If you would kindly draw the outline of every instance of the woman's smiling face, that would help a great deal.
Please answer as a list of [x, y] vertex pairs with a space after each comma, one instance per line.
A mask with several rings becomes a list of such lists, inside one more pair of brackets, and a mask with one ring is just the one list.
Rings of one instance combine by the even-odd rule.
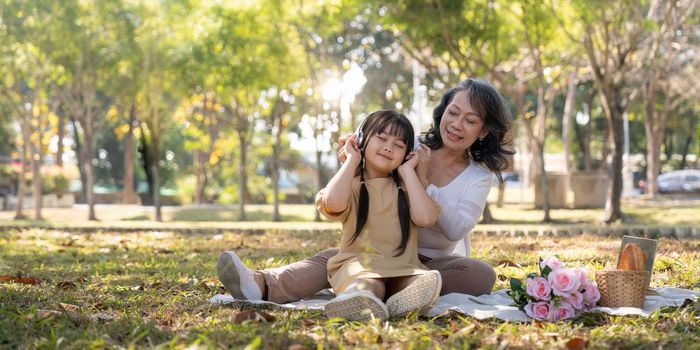
[[459, 152], [463, 152], [469, 148], [479, 137], [484, 137], [489, 133], [484, 127], [484, 121], [472, 107], [469, 101], [468, 95], [466, 91], [457, 91], [452, 100], [446, 108], [442, 116], [439, 128], [443, 146], [451, 150]]

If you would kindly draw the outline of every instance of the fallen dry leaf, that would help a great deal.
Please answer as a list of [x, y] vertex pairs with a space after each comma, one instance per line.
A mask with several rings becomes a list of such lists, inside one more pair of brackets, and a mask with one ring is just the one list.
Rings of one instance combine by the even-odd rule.
[[474, 331], [476, 327], [475, 324], [471, 324], [467, 326], [459, 330], [460, 331], [455, 332], [454, 336], [458, 337], [462, 337], [466, 336], [470, 334]]
[[0, 282], [12, 282], [22, 284], [27, 284], [36, 285], [40, 283], [40, 282], [37, 278], [33, 277], [10, 276], [9, 276], [0, 276]]
[[67, 281], [64, 281], [57, 283], [56, 287], [60, 289], [66, 290], [73, 289], [76, 287], [76, 284], [72, 282]]
[[59, 304], [66, 314], [72, 318], [73, 319], [79, 319], [80, 317], [80, 307], [76, 305], [63, 303], [59, 303]]
[[574, 337], [565, 343], [566, 348], [569, 350], [581, 350], [585, 348], [587, 344], [587, 341], [579, 337]]
[[293, 344], [288, 347], [288, 350], [308, 350], [309, 348], [301, 344]]
[[498, 261], [497, 266], [503, 266], [516, 267], [520, 268], [521, 266], [521, 265], [517, 263], [507, 259], [503, 259], [503, 260]]
[[245, 321], [252, 320], [256, 322], [271, 322], [275, 321], [275, 317], [267, 313], [259, 311], [251, 310], [243, 311], [236, 314], [234, 319], [236, 323], [242, 323]]
[[167, 254], [171, 254], [175, 253], [174, 251], [166, 248], [161, 248], [163, 249], [156, 249], [152, 252], [157, 255], [162, 254], [166, 255]]

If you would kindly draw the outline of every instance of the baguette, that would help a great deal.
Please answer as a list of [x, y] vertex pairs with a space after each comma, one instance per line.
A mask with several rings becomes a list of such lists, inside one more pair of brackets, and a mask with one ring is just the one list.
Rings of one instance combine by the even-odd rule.
[[632, 243], [627, 243], [623, 249], [621, 255], [617, 268], [619, 270], [644, 271], [646, 263], [646, 256], [638, 244]]

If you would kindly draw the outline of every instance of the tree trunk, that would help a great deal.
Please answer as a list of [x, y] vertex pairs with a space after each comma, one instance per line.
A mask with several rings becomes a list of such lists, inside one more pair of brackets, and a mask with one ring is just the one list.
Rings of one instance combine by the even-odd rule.
[[[31, 157], [32, 175], [32, 179], [33, 189], [32, 191], [34, 199], [34, 220], [41, 220], [42, 218], [41, 211], [42, 213], [42, 201], [43, 197], [42, 188], [42, 180], [40, 171], [41, 165], [41, 157], [39, 149], [35, 152], [31, 152]], [[40, 139], [37, 148], [41, 148]]]
[[[273, 148], [272, 171], [273, 193], [273, 212], [272, 221], [281, 221], [279, 210], [279, 177], [280, 169], [279, 162], [280, 164], [281, 142], [281, 121], [279, 121], [279, 126], [275, 126], [277, 132], [273, 132], [274, 141]], [[283, 117], [281, 116], [275, 117], [280, 120]], [[278, 123], [276, 120], [276, 124]]]
[[136, 105], [135, 103], [130, 107], [128, 126], [128, 131], [124, 139], [124, 166], [123, 183], [122, 202], [125, 204], [138, 204], [138, 197], [135, 190], [134, 165], [135, 160], [134, 137], [134, 125], [136, 121]]
[[575, 101], [576, 79], [576, 73], [572, 71], [569, 76], [568, 88], [565, 103], [562, 119], [563, 119], [563, 125], [562, 138], [564, 150], [565, 180], [564, 188], [565, 200], [565, 205], [570, 208], [573, 208], [572, 196], [572, 187], [571, 183], [572, 169], [570, 158], [571, 152], [570, 148], [571, 140], [570, 133], [571, 135], [571, 120], [573, 109], [573, 105]]
[[26, 150], [28, 138], [24, 133], [23, 129], [23, 134], [24, 144], [20, 152], [20, 171], [18, 180], [17, 199], [17, 204], [16, 213], [14, 219], [18, 220], [26, 218], [23, 214], [24, 199], [26, 194], [26, 168], [27, 154]]
[[[316, 144], [316, 181], [317, 193], [321, 190], [323, 173], [322, 166], [322, 152], [319, 146], [317, 141]], [[315, 217], [314, 221], [319, 222], [321, 221], [320, 212], [314, 208], [315, 213]], [[318, 128], [315, 127], [314, 134], [318, 133]]]
[[600, 162], [599, 167], [598, 165], [599, 170], [608, 170], [608, 165], [607, 160], [611, 153], [610, 141], [612, 132], [612, 128], [609, 120], [607, 123], [608, 128], [603, 136], [602, 149], [602, 153]]
[[584, 126], [585, 131], [583, 143], [584, 145], [583, 149], [584, 163], [584, 171], [588, 172], [592, 172], [592, 158], [591, 149], [590, 144], [591, 146], [592, 128], [592, 123], [589, 119], [589, 122]]
[[622, 176], [624, 144], [623, 125], [623, 116], [624, 110], [613, 97], [621, 95], [622, 91], [616, 91], [609, 87], [607, 91], [601, 88], [603, 96], [603, 106], [608, 120], [608, 124], [611, 128], [611, 134], [613, 141], [610, 175], [611, 180], [609, 186], [603, 220], [607, 225], [617, 221], [624, 221], [624, 216], [621, 209], [621, 197], [623, 186]]
[[158, 160], [156, 155], [156, 158], [152, 162], [153, 185], [154, 185], [153, 194], [153, 202], [155, 209], [155, 222], [163, 222], [161, 210], [159, 180]]
[[62, 167], [63, 163], [62, 159], [63, 155], [64, 140], [65, 134], [65, 114], [62, 107], [57, 108], [57, 115], [58, 119], [57, 126], [57, 150], [55, 163], [57, 166]]
[[83, 125], [84, 141], [84, 149], [85, 153], [84, 164], [86, 172], [87, 184], [86, 192], [89, 211], [88, 220], [93, 221], [97, 221], [95, 210], [94, 185], [95, 181], [94, 176], [94, 166], [93, 162], [94, 150], [95, 145], [92, 112], [92, 110], [88, 108], [85, 125]]
[[71, 117], [71, 121], [73, 128], [73, 137], [75, 144], [75, 152], [79, 170], [81, 182], [81, 202], [87, 203], [87, 178], [84, 166], [85, 161], [83, 153], [83, 146], [80, 140], [80, 136], [78, 130], [76, 119], [73, 117]]
[[692, 130], [688, 135], [684, 144], [682, 152], [682, 157], [681, 162], [679, 166], [679, 169], [685, 169], [687, 166], [687, 156], [690, 151], [690, 146], [693, 140], [694, 136]]
[[547, 223], [551, 222], [550, 210], [549, 193], [548, 183], [547, 178], [547, 174], [545, 169], [544, 156], [544, 145], [539, 143], [536, 152], [537, 152], [537, 157], [541, 160], [539, 161], [540, 169], [539, 168], [540, 176], [540, 182], [542, 194], [542, 208], [544, 213], [543, 222]]
[[666, 130], [664, 134], [665, 136], [663, 141], [665, 157], [666, 162], [670, 161], [672, 158], [674, 147], [674, 138], [673, 131], [671, 130]]
[[196, 182], [195, 187], [195, 203], [199, 205], [204, 203], [203, 195], [204, 196], [205, 181], [204, 179], [205, 175], [203, 174], [204, 170], [204, 166], [202, 160], [203, 156], [203, 152], [197, 148], [194, 152], [194, 154], [195, 178]]
[[646, 82], [643, 86], [644, 105], [645, 117], [644, 124], [646, 137], [647, 179], [647, 196], [652, 199], [658, 197], [658, 188], [657, 177], [660, 167], [660, 146], [659, 139], [663, 134], [659, 134], [657, 119], [655, 113], [656, 89], [657, 75], [652, 70], [647, 76]]
[[505, 186], [505, 182], [502, 181], [498, 183], [498, 187], [497, 206], [498, 208], [502, 208], [504, 203]]
[[488, 203], [489, 202], [485, 203], [484, 210], [482, 214], [482, 218], [481, 223], [484, 224], [489, 224], [493, 223], [495, 219], [494, 218], [490, 210], [490, 207]]
[[[143, 128], [140, 124], [141, 132], [141, 140], [139, 150], [141, 157], [143, 161], [143, 167], [148, 185], [148, 198], [150, 198], [151, 202], [153, 198], [154, 180], [153, 170], [151, 165], [150, 146], [147, 142], [144, 132]], [[149, 203], [152, 205], [153, 203]]]
[[247, 163], [247, 136], [246, 131], [238, 131], [240, 151], [239, 174], [239, 211], [238, 220], [243, 221], [247, 219], [246, 217], [245, 206], [247, 195], [247, 173], [246, 169]]
[[87, 183], [86, 188], [86, 199], [89, 209], [88, 220], [93, 221], [97, 220], [95, 212], [95, 203], [93, 190], [94, 186], [94, 168], [92, 162], [92, 157], [86, 154], [83, 164], [84, 164], [84, 169], [86, 176]]

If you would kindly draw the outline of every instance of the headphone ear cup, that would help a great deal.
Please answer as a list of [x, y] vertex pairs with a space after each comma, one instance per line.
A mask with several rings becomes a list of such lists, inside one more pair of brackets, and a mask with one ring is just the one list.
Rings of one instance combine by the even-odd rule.
[[358, 148], [361, 150], [363, 150], [364, 146], [364, 133], [361, 131], [359, 131], [357, 137]]

